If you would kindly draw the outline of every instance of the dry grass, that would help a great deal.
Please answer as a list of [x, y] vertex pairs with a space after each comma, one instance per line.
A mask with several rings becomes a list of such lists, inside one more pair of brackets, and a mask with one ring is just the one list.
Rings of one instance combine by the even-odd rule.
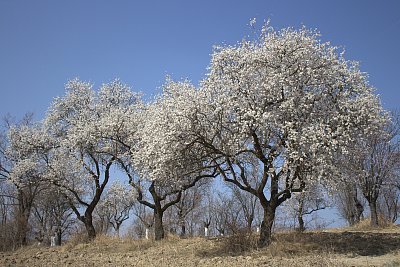
[[257, 249], [257, 236], [253, 233], [246, 230], [238, 230], [235, 234], [227, 237], [214, 238], [214, 242], [217, 244], [217, 248], [211, 251], [199, 252], [204, 256], [231, 256], [244, 255]]
[[256, 249], [256, 237], [245, 232], [239, 233], [235, 236], [209, 239], [200, 238], [180, 239], [173, 236], [160, 242], [141, 240], [121, 239], [105, 236], [99, 236], [91, 242], [77, 237], [64, 246], [55, 248], [29, 246], [14, 252], [0, 253], [0, 266], [86, 266], [211, 266], [215, 267], [224, 266], [319, 266], [323, 267], [344, 266], [400, 266], [400, 227], [393, 227], [386, 229], [379, 229], [361, 231], [357, 229], [345, 230], [320, 231], [301, 233], [287, 232], [275, 234], [272, 244], [268, 248]]
[[400, 250], [400, 233], [373, 232], [361, 231], [355, 231], [351, 232], [347, 231], [341, 232], [319, 232], [297, 233], [285, 233], [279, 234], [275, 237], [280, 241], [276, 242], [282, 248], [278, 249], [280, 253], [289, 253], [295, 255], [301, 254], [318, 253], [350, 254], [364, 256], [378, 256]]
[[386, 229], [395, 228], [398, 226], [389, 221], [382, 215], [378, 215], [378, 221], [379, 227], [372, 227], [370, 224], [371, 221], [370, 218], [365, 218], [355, 225], [351, 227], [348, 228], [351, 230], [371, 230], [378, 229], [376, 230]]

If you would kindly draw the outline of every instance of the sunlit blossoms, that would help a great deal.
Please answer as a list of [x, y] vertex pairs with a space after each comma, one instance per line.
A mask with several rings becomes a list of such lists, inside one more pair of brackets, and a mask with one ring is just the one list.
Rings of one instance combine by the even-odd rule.
[[196, 136], [192, 133], [193, 127], [197, 127], [199, 113], [203, 100], [199, 95], [195, 87], [187, 81], [181, 82], [175, 82], [168, 80], [164, 86], [164, 94], [148, 105], [146, 109], [142, 114], [142, 128], [138, 132], [139, 148], [133, 151], [133, 160], [141, 174], [151, 180], [166, 180], [172, 183], [180, 184], [186, 181], [194, 178], [200, 174], [212, 171], [210, 159], [205, 154], [205, 149], [194, 142]]
[[[213, 55], [209, 73], [197, 93], [199, 101], [196, 106], [192, 104], [194, 98], [188, 98], [187, 103], [173, 108], [184, 111], [189, 107], [197, 107], [195, 118], [190, 118], [182, 111], [182, 116], [187, 120], [191, 119], [192, 123], [186, 134], [189, 138], [180, 142], [194, 142], [206, 150], [211, 162], [217, 165], [219, 173], [225, 180], [258, 197], [264, 209], [264, 220], [262, 225], [260, 243], [269, 244], [271, 229], [277, 207], [291, 196], [292, 192], [302, 192], [308, 182], [318, 181], [322, 178], [333, 179], [335, 174], [334, 157], [336, 153], [346, 153], [346, 147], [353, 139], [368, 135], [380, 129], [386, 118], [378, 100], [356, 63], [346, 61], [336, 48], [319, 41], [318, 34], [304, 28], [300, 30], [286, 29], [275, 31], [270, 28], [264, 28], [258, 40], [244, 41], [237, 45], [217, 48]], [[255, 178], [253, 174], [254, 168], [258, 170]]]
[[[380, 135], [388, 117], [368, 81], [365, 73], [361, 72], [357, 62], [348, 61], [337, 48], [319, 40], [319, 33], [305, 28], [298, 30], [288, 28], [277, 31], [266, 25], [256, 39], [245, 40], [235, 45], [217, 47], [213, 52], [208, 74], [197, 88], [188, 81], [173, 81], [168, 77], [161, 94], [147, 104], [142, 102], [140, 94], [132, 92], [130, 88], [117, 80], [103, 85], [97, 90], [93, 89], [92, 84], [75, 79], [67, 83], [65, 95], [54, 100], [43, 123], [30, 127], [12, 128], [9, 134], [10, 144], [9, 153], [16, 163], [12, 171], [12, 179], [36, 176], [58, 187], [79, 219], [85, 224], [89, 237], [96, 236], [91, 214], [102, 198], [114, 169], [121, 171], [131, 186], [131, 190], [119, 184], [112, 185], [103, 201], [102, 208], [122, 216], [109, 219], [117, 226], [127, 216], [133, 198], [153, 211], [156, 240], [164, 238], [163, 215], [166, 210], [180, 201], [183, 192], [202, 180], [219, 177], [229, 184], [247, 192], [261, 205], [263, 211], [259, 245], [268, 245], [271, 241], [271, 233], [277, 208], [296, 193], [300, 194], [300, 216], [306, 213], [305, 198], [316, 201], [320, 209], [319, 184], [327, 185], [332, 189], [340, 176], [339, 161], [354, 152], [352, 145], [356, 141], [362, 143], [374, 136]], [[249, 23], [254, 27], [255, 19]]]
[[22, 186], [26, 183], [32, 183], [39, 182], [47, 175], [46, 168], [48, 160], [48, 156], [54, 145], [52, 138], [46, 133], [40, 124], [33, 125], [24, 125], [11, 127], [8, 133], [9, 146], [7, 152], [8, 157], [13, 163], [13, 167], [10, 173], [10, 180], [17, 185]]
[[[111, 167], [120, 160], [127, 158], [130, 154], [127, 140], [135, 133], [137, 126], [135, 113], [142, 107], [139, 94], [133, 94], [128, 87], [118, 81], [103, 85], [98, 92], [92, 89], [92, 84], [73, 79], [66, 86], [66, 96], [56, 99], [50, 108], [44, 124], [46, 131], [52, 136], [55, 145], [52, 156], [49, 161], [49, 173], [54, 184], [64, 189], [66, 195], [69, 199], [72, 207], [77, 216], [85, 225], [90, 238], [95, 237], [95, 230], [92, 221], [92, 212], [100, 200], [102, 194], [110, 178]], [[84, 206], [84, 213], [78, 208]]]

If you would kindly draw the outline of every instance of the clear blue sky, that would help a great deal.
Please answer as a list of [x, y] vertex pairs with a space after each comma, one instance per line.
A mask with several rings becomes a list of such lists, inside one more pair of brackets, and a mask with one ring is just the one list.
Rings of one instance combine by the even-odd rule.
[[225, 43], [233, 44], [251, 32], [248, 25], [250, 18], [256, 17], [259, 22], [270, 18], [272, 27], [279, 28], [290, 26], [299, 27], [303, 24], [311, 28], [319, 28], [323, 39], [345, 47], [347, 58], [361, 61], [361, 69], [369, 73], [371, 83], [377, 88], [385, 107], [389, 109], [398, 108], [400, 103], [400, 90], [398, 81], [400, 77], [400, 1], [354, 1], [297, 1], [268, 0], [260, 1], [220, 1], [214, 0], [190, 1], [186, 0], [152, 1], [81, 1], [77, 0], [59, 1], [41, 1], [0, 0], [0, 117], [7, 113], [19, 117], [28, 112], [34, 112], [37, 119], [42, 119], [53, 97], [63, 95], [66, 81], [75, 77], [94, 82], [97, 86], [118, 77], [135, 90], [143, 91], [146, 96], [152, 96], [163, 82], [166, 74], [171, 74], [173, 78], [187, 77], [196, 83], [203, 78], [210, 59], [213, 45]]

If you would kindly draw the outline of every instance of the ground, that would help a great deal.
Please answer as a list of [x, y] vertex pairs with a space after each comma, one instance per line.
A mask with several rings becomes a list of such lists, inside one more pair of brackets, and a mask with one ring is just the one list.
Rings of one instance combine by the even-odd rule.
[[275, 234], [273, 243], [267, 248], [259, 249], [254, 248], [254, 239], [242, 235], [231, 237], [205, 239], [200, 237], [183, 239], [172, 237], [161, 242], [120, 239], [102, 236], [89, 243], [70, 242], [61, 247], [51, 248], [43, 246], [30, 246], [11, 252], [0, 252], [0, 266], [41, 266], [137, 266], [210, 266], [214, 267], [225, 266], [288, 266], [292, 267], [301, 266], [321, 266], [325, 267], [336, 266], [400, 266], [400, 226], [394, 226], [389, 228], [377, 230], [366, 230], [346, 229], [323, 231], [313, 231], [302, 233], [279, 233]]

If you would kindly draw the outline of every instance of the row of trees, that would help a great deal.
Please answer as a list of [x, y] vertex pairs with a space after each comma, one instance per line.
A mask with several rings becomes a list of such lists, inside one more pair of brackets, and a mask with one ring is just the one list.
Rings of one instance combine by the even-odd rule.
[[[181, 201], [166, 211], [163, 221], [163, 225], [167, 232], [183, 237], [196, 236], [232, 235], [259, 231], [259, 227], [262, 220], [262, 209], [256, 199], [249, 194], [235, 187], [209, 182], [201, 184], [183, 192]], [[117, 181], [111, 183], [104, 196], [95, 210], [93, 217], [93, 223], [97, 233], [119, 235], [121, 224], [125, 224], [124, 235], [128, 235], [134, 238], [153, 238], [153, 214], [150, 209], [136, 201], [132, 190]], [[336, 206], [342, 218], [348, 221], [349, 225], [355, 224], [355, 214], [348, 211], [355, 208], [354, 203], [342, 193], [350, 193], [349, 188], [344, 189], [333, 196], [328, 196], [328, 192], [322, 188], [315, 189], [295, 195], [278, 209], [274, 229], [294, 229], [298, 231], [303, 231], [307, 228], [323, 228], [333, 222], [334, 217], [319, 216], [317, 211]], [[84, 229], [81, 224], [77, 222], [72, 210], [62, 197], [49, 189], [40, 191], [35, 197], [31, 214], [26, 229], [27, 239], [49, 244], [52, 236], [56, 236], [56, 244], [61, 244], [61, 238], [68, 239], [75, 235], [81, 236]], [[1, 202], [2, 220], [0, 226], [0, 238], [3, 245], [0, 249], [9, 249], [18, 246], [19, 242], [15, 231], [22, 220], [18, 219], [18, 202], [12, 198], [16, 193], [10, 185], [7, 190], [5, 183], [0, 183], [2, 195]], [[386, 187], [378, 200], [378, 212], [381, 218], [380, 223], [390, 223], [396, 221], [399, 205], [386, 205], [398, 201], [398, 193], [391, 195], [386, 193]], [[363, 210], [367, 204], [365, 199], [359, 198]], [[359, 216], [359, 220], [368, 214], [362, 210]], [[125, 223], [129, 217], [133, 219]], [[220, 190], [215, 192], [215, 186]]]
[[[245, 40], [234, 46], [223, 46], [215, 49], [206, 78], [196, 87], [188, 81], [173, 81], [168, 78], [163, 88], [163, 93], [149, 103], [143, 103], [140, 94], [131, 91], [129, 87], [117, 80], [93, 90], [92, 84], [75, 79], [67, 83], [65, 96], [55, 99], [42, 122], [35, 123], [28, 119], [17, 125], [10, 125], [2, 147], [1, 177], [13, 183], [19, 209], [19, 219], [23, 221], [17, 232], [22, 244], [26, 243], [26, 230], [35, 202], [35, 196], [45, 191], [63, 207], [54, 223], [68, 221], [72, 212], [85, 228], [90, 239], [96, 237], [94, 214], [101, 206], [106, 218], [113, 210], [119, 210], [109, 220], [117, 231], [132, 206], [132, 193], [137, 202], [152, 211], [152, 222], [143, 217], [142, 221], [153, 225], [156, 241], [164, 238], [164, 214], [173, 208], [178, 210], [177, 216], [185, 217], [187, 205], [194, 207], [200, 200], [191, 190], [218, 177], [232, 187], [234, 197], [249, 208], [257, 206], [261, 209], [260, 246], [269, 245], [277, 209], [293, 197], [297, 199], [300, 228], [305, 228], [300, 216], [325, 207], [322, 186], [330, 192], [353, 190], [357, 196], [351, 198], [355, 204], [354, 217], [359, 215], [358, 191], [362, 193], [369, 205], [372, 225], [377, 225], [377, 202], [383, 189], [394, 190], [398, 184], [399, 151], [397, 143], [398, 125], [382, 107], [378, 98], [355, 62], [346, 61], [336, 47], [320, 41], [318, 33], [305, 29], [296, 30], [289, 28], [277, 32], [267, 25], [263, 27], [260, 36], [254, 40]], [[114, 173], [118, 173], [131, 186], [114, 185], [107, 192], [113, 196], [107, 200], [105, 193]], [[244, 217], [250, 229], [255, 217], [254, 210], [246, 208]], [[305, 208], [305, 202], [314, 203], [315, 207]], [[186, 225], [181, 222], [181, 230], [184, 234]], [[58, 225], [59, 232], [64, 226]]]

